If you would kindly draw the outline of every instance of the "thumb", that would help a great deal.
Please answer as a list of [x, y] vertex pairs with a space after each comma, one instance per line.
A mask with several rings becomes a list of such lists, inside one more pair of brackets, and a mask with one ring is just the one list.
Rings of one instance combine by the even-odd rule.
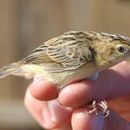
[[88, 114], [88, 110], [87, 112], [86, 108], [80, 108], [76, 109], [73, 113], [72, 118], [72, 126], [73, 130], [129, 130], [130, 128], [130, 124], [125, 120], [118, 115], [116, 113], [111, 110], [110, 109], [110, 113], [105, 119], [102, 115], [98, 115], [98, 116], [94, 114]]
[[129, 130], [130, 128], [130, 123], [121, 117], [116, 113], [114, 111], [110, 110], [110, 115], [109, 113], [108, 117], [106, 117], [104, 124], [104, 129], [102, 130]]

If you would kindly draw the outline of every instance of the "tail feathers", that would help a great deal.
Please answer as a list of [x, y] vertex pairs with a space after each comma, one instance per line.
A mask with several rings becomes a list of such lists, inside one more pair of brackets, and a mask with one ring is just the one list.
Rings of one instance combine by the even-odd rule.
[[15, 63], [11, 63], [13, 64], [6, 65], [2, 68], [0, 70], [0, 78], [3, 78], [9, 75], [15, 75], [15, 73], [18, 73], [19, 69], [18, 65]]

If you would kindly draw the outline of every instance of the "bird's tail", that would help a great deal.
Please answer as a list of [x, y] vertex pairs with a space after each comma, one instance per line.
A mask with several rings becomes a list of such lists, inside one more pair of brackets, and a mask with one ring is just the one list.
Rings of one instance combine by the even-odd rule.
[[14, 74], [18, 73], [19, 69], [19, 67], [17, 63], [11, 63], [13, 64], [9, 64], [4, 66], [0, 69], [0, 78], [3, 78], [9, 75], [16, 75]]

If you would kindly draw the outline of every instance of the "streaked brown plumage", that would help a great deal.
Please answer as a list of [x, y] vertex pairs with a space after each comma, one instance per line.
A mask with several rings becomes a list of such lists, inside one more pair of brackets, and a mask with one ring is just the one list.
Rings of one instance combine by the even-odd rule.
[[11, 74], [12, 75], [25, 76], [23, 77], [31, 78], [35, 76], [36, 75], [38, 75], [44, 78], [57, 85], [58, 88], [61, 88], [70, 83], [74, 81], [80, 80], [86, 78], [90, 78], [96, 74], [96, 73], [114, 65], [129, 57], [130, 53], [130, 39], [126, 37], [119, 35], [115, 35], [104, 33], [89, 32], [77, 31], [69, 31], [71, 32], [67, 32], [62, 35], [58, 37], [53, 38], [34, 50], [28, 57], [22, 59], [21, 61], [4, 66], [0, 71], [0, 78], [2, 78]]

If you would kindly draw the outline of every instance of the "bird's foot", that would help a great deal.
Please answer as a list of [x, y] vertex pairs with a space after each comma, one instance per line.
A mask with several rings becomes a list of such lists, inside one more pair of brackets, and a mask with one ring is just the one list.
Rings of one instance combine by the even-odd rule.
[[104, 101], [95, 101], [95, 99], [92, 103], [92, 104], [87, 105], [89, 115], [90, 114], [95, 113], [97, 115], [103, 115], [104, 117], [104, 118], [108, 116], [109, 114], [108, 105], [107, 107], [107, 103], [104, 99]]

